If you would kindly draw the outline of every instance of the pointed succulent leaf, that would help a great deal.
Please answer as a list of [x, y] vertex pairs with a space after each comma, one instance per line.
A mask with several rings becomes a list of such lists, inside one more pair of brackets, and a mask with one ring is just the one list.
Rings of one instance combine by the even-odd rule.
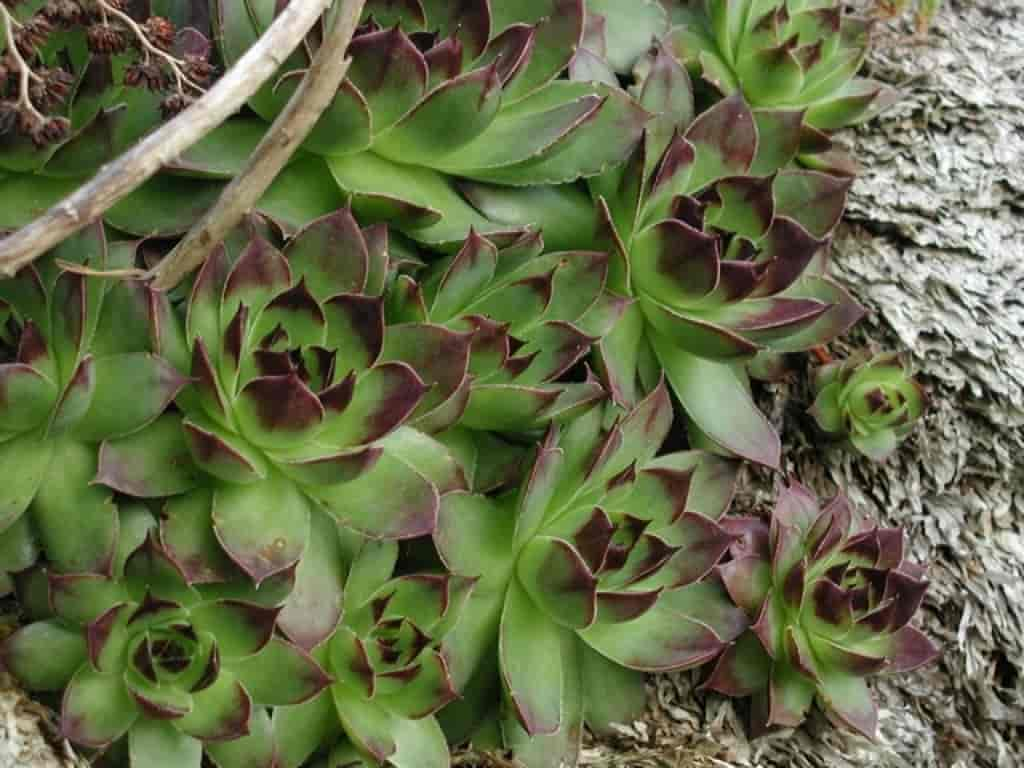
[[327, 322], [325, 347], [337, 351], [340, 369], [343, 373], [350, 370], [361, 371], [371, 366], [379, 357], [384, 337], [384, 321], [382, 304], [379, 298], [353, 294], [338, 294], [328, 299], [323, 308]]
[[428, 67], [423, 55], [399, 26], [388, 28], [355, 37], [348, 52], [353, 61], [348, 77], [364, 96], [373, 116], [373, 126], [375, 133], [388, 129], [408, 113], [427, 91]]
[[193, 460], [200, 469], [226, 482], [242, 484], [253, 483], [266, 478], [268, 469], [265, 460], [255, 448], [236, 436], [227, 434], [204, 420], [193, 417], [184, 419], [182, 426]]
[[580, 643], [579, 652], [581, 657], [586, 719], [588, 726], [602, 733], [611, 733], [613, 724], [628, 724], [642, 717], [647, 701], [644, 675], [636, 671], [623, 668]]
[[25, 688], [35, 691], [56, 691], [62, 689], [69, 682], [76, 671], [86, 660], [86, 644], [82, 633], [58, 620], [51, 619], [30, 624], [18, 630], [5, 640], [2, 650], [3, 663]]
[[369, 256], [366, 241], [349, 209], [341, 209], [333, 213], [310, 223], [297, 233], [284, 250], [284, 254], [296, 282], [304, 279], [307, 287], [317, 302], [324, 302], [331, 297], [343, 293], [353, 294], [362, 291], [366, 284], [369, 264]]
[[357, 378], [354, 394], [347, 407], [339, 413], [328, 411], [320, 439], [341, 446], [353, 446], [367, 444], [384, 436], [403, 423], [415, 409], [426, 391], [426, 386], [410, 366], [399, 362], [387, 362], [378, 364]]
[[[373, 538], [398, 539], [414, 538], [431, 533], [436, 525], [439, 496], [436, 488], [418, 472], [402, 459], [385, 453], [370, 470], [348, 483], [335, 488], [309, 489], [315, 498], [322, 503], [328, 512], [342, 524]], [[387, 494], [380, 494], [383, 487], [389, 489]]]
[[276, 768], [277, 758], [271, 719], [264, 708], [254, 707], [250, 718], [248, 735], [226, 741], [207, 742], [203, 745], [207, 753], [218, 768]]
[[296, 373], [286, 375], [268, 376], [255, 379], [247, 384], [234, 403], [234, 409], [241, 431], [251, 442], [265, 447], [288, 446], [307, 441], [316, 434], [325, 418], [325, 410], [319, 399], [301, 380]]
[[231, 559], [256, 583], [287, 569], [297, 563], [305, 546], [309, 528], [309, 506], [302, 494], [288, 481], [281, 479], [268, 479], [254, 484], [235, 486], [223, 485], [216, 490], [213, 502], [212, 519], [217, 538]]
[[184, 768], [197, 768], [201, 765], [203, 748], [201, 742], [167, 722], [159, 720], [143, 718], [132, 727], [129, 736], [129, 754], [132, 765], [146, 765], [155, 768], [170, 768], [180, 766]]
[[522, 549], [517, 566], [517, 572], [520, 582], [535, 604], [545, 612], [549, 619], [570, 628], [582, 629], [593, 623], [597, 610], [597, 580], [583, 558], [573, 546], [562, 539], [542, 536], [533, 539]]
[[442, 496], [437, 526], [433, 536], [435, 544], [445, 564], [451, 571], [468, 577], [497, 575], [511, 570], [511, 554], [508, 550], [507, 544], [513, 531], [515, 518], [487, 497], [457, 491]]
[[88, 409], [73, 430], [80, 439], [93, 441], [130, 434], [156, 419], [188, 381], [174, 368], [161, 358], [144, 352], [96, 358], [94, 366], [95, 390]]
[[333, 633], [342, 615], [344, 574], [343, 559], [337, 526], [334, 520], [320, 510], [315, 509], [311, 511], [309, 540], [296, 572], [295, 586], [277, 620], [280, 628], [294, 644], [306, 651], [311, 651]]
[[728, 647], [718, 659], [712, 672], [704, 686], [727, 696], [740, 697], [749, 696], [764, 689], [768, 685], [771, 673], [771, 660], [754, 634], [746, 633]]
[[815, 171], [784, 171], [776, 176], [773, 187], [776, 205], [776, 214], [786, 216], [800, 223], [808, 232], [817, 237], [825, 237], [833, 231], [841, 216], [846, 204], [846, 200], [851, 181]]
[[244, 686], [227, 670], [221, 669], [212, 685], [194, 693], [194, 709], [174, 723], [181, 733], [204, 742], [230, 741], [249, 734], [249, 722], [252, 712], [252, 701]]
[[10, 439], [0, 444], [0, 462], [11, 472], [8, 480], [0, 491], [0, 531], [8, 530], [22, 515], [34, 498], [47, 473], [53, 449], [52, 442], [38, 439], [36, 435], [28, 434]]
[[430, 165], [435, 158], [451, 153], [478, 135], [490, 125], [497, 113], [501, 98], [501, 88], [496, 69], [492, 66], [470, 72], [445, 82], [426, 95], [417, 106], [375, 142], [374, 149], [385, 157], [402, 162]]
[[597, 623], [579, 633], [581, 638], [594, 650], [626, 668], [651, 672], [685, 669], [705, 663], [716, 656], [724, 647], [722, 640], [706, 625], [661, 605], [660, 602], [633, 621], [611, 624]]
[[758, 139], [756, 124], [752, 113], [743, 97], [737, 94], [723, 100], [699, 116], [686, 131], [685, 138], [694, 146], [696, 155], [693, 168], [690, 173], [688, 186], [691, 191], [696, 191], [721, 178], [740, 175], [748, 171], [756, 156]]
[[[33, 516], [35, 527], [53, 569], [61, 572], [78, 573], [109, 573], [116, 553], [118, 533], [118, 512], [110, 491], [90, 484], [97, 471], [97, 452], [95, 446], [63, 439], [53, 446], [50, 475], [37, 490], [33, 506]], [[72, 510], [75, 517], [75, 525], [69, 528], [67, 521]], [[52, 470], [59, 467], [59, 474]]]
[[283, 706], [299, 704], [312, 698], [330, 684], [330, 677], [310, 655], [296, 646], [278, 637], [274, 637], [264, 649], [255, 655], [246, 658], [232, 666], [238, 677], [255, 702], [264, 706]]
[[[767, 466], [778, 466], [780, 447], [779, 437], [754, 404], [740, 377], [731, 367], [694, 356], [673, 345], [659, 335], [654, 335], [652, 339], [656, 353], [666, 371], [666, 377], [687, 413], [694, 423], [714, 441], [739, 455]], [[719, 418], [711, 419], [708, 414], [729, 413], [728, 424]]]
[[167, 501], [160, 524], [160, 542], [168, 557], [175, 565], [189, 584], [217, 583], [227, 581], [234, 575], [235, 567], [219, 544], [212, 524], [213, 492], [206, 489], [197, 489], [189, 493]]
[[507, 593], [501, 619], [500, 648], [502, 675], [520, 723], [529, 735], [551, 734], [558, 730], [561, 723], [562, 683], [561, 633], [565, 632], [534, 605], [526, 591], [513, 582]]
[[104, 747], [124, 735], [139, 717], [139, 712], [124, 683], [122, 675], [97, 673], [90, 665], [82, 665], [72, 679], [64, 693], [61, 714], [61, 733], [71, 741], [84, 746]]
[[95, 481], [123, 493], [140, 498], [156, 498], [176, 495], [192, 489], [197, 483], [197, 472], [192, 460], [180, 418], [172, 414], [165, 414], [140, 431], [119, 439], [106, 441], [100, 446], [98, 471]]

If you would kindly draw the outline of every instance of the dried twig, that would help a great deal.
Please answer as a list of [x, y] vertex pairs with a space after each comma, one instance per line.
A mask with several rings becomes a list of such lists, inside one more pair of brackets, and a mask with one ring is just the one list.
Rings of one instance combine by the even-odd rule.
[[261, 37], [223, 77], [190, 107], [136, 144], [133, 148], [101, 169], [93, 179], [39, 217], [0, 242], [0, 276], [10, 276], [37, 257], [104, 214], [107, 210], [206, 135], [242, 106], [277, 70], [321, 16], [331, 0], [305, 0], [290, 3]]
[[364, 0], [348, 0], [341, 10], [300, 85], [251, 156], [247, 165], [222, 192], [217, 202], [192, 228], [164, 260], [152, 270], [155, 290], [169, 290], [191, 271], [200, 266], [217, 243], [221, 242], [260, 198], [291, 156], [308, 135], [321, 115], [335, 97], [348, 69], [350, 61], [345, 54], [362, 12]]

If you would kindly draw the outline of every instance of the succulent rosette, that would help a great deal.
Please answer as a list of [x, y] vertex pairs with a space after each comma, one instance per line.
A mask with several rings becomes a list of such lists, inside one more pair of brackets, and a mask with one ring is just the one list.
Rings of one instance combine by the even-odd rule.
[[872, 357], [860, 356], [822, 366], [815, 373], [816, 399], [809, 411], [825, 434], [846, 438], [859, 453], [878, 461], [886, 459], [912, 431], [925, 410], [927, 399], [923, 389], [909, 374], [899, 356], [893, 353], [883, 353]]
[[592, 409], [561, 429], [552, 426], [521, 489], [494, 498], [457, 491], [445, 495], [434, 541], [451, 572], [480, 579], [450, 642], [450, 669], [463, 698], [441, 715], [454, 740], [469, 733], [485, 711], [499, 670], [507, 706], [502, 725], [506, 742], [529, 766], [558, 765], [561, 758], [574, 763], [584, 719], [597, 728], [634, 717], [644, 704], [642, 672], [685, 669], [711, 660], [746, 628], [747, 622], [715, 581], [702, 582], [732, 541], [717, 523], [732, 498], [736, 465], [711, 455], [688, 451], [654, 458], [672, 423], [672, 410], [667, 388], [660, 386], [636, 408], [602, 428], [611, 411]]
[[118, 534], [117, 511], [109, 489], [90, 484], [97, 472], [97, 447], [102, 440], [130, 435], [153, 423], [188, 381], [160, 353], [177, 363], [183, 350], [160, 327], [171, 312], [168, 302], [139, 283], [121, 283], [90, 276], [91, 271], [131, 266], [135, 248], [130, 244], [108, 244], [101, 223], [83, 231], [9, 279], [0, 281], [0, 463], [10, 475], [0, 492], [0, 592], [11, 589], [7, 574], [31, 567], [43, 546], [53, 570], [109, 573]]
[[[609, 258], [606, 253], [586, 251], [544, 253], [544, 242], [538, 233], [525, 232], [500, 246], [473, 231], [457, 253], [427, 266], [412, 263], [395, 274], [388, 296], [388, 347], [399, 358], [411, 364], [428, 383], [435, 385], [420, 409], [434, 409], [424, 416], [438, 429], [454, 423], [477, 430], [525, 431], [539, 429], [552, 420], [565, 421], [604, 399], [606, 393], [596, 380], [564, 381], [566, 375], [588, 354], [593, 343], [610, 328], [627, 303], [605, 292]], [[423, 339], [447, 332], [449, 357], [438, 359], [433, 348]], [[465, 371], [462, 380], [450, 376], [458, 367]]]
[[29, 690], [64, 691], [60, 717], [61, 733], [78, 746], [124, 756], [126, 766], [200, 768], [205, 753], [219, 768], [273, 766], [274, 749], [267, 707], [297, 704], [315, 696], [330, 679], [309, 655], [274, 632], [283, 585], [269, 585], [258, 592], [243, 580], [213, 588], [191, 587], [156, 540], [154, 520], [144, 508], [131, 505], [122, 515], [123, 534], [112, 574], [49, 574], [49, 601], [53, 614], [20, 628], [3, 644], [4, 664]]
[[667, 48], [695, 75], [699, 75], [725, 96], [740, 91], [753, 106], [769, 108], [805, 109], [804, 122], [820, 132], [838, 129], [872, 116], [887, 100], [889, 88], [875, 81], [857, 76], [870, 46], [870, 21], [843, 13], [842, 4], [831, 0], [701, 0], [694, 2], [666, 1], [675, 25], [664, 39]]
[[[542, 0], [538, 2], [394, 2], [370, 0], [348, 53], [353, 58], [347, 79], [305, 143], [309, 153], [281, 175], [260, 209], [294, 227], [336, 205], [343, 191], [363, 220], [391, 222], [422, 243], [458, 248], [472, 226], [484, 234], [498, 234], [509, 228], [481, 215], [459, 192], [452, 177], [486, 178], [502, 184], [537, 185], [566, 182], [597, 173], [623, 160], [638, 142], [647, 114], [619, 87], [559, 79], [581, 42], [584, 20], [583, 0]], [[141, 193], [122, 211], [166, 193], [180, 197], [184, 206], [193, 206], [188, 199], [212, 198], [245, 158], [242, 147], [251, 148], [294, 92], [320, 41], [315, 32], [248, 104], [257, 117], [242, 116], [226, 124]], [[244, 3], [214, 2], [214, 23], [224, 64], [233, 65], [272, 22], [280, 5], [272, 0]], [[187, 216], [159, 216], [168, 230], [187, 226]]]
[[233, 261], [226, 248], [218, 248], [196, 277], [187, 306], [184, 339], [190, 358], [191, 385], [178, 397], [179, 414], [171, 414], [131, 438], [103, 444], [97, 480], [123, 493], [144, 498], [172, 496], [165, 526], [171, 556], [194, 578], [216, 578], [207, 572], [208, 557], [191, 558], [211, 523], [217, 542], [236, 565], [257, 582], [294, 567], [306, 549], [313, 515], [322, 507], [338, 522], [376, 537], [409, 538], [432, 531], [438, 503], [438, 489], [413, 466], [427, 436], [402, 426], [414, 412], [428, 388], [408, 364], [386, 359], [383, 301], [379, 294], [387, 268], [387, 241], [383, 229], [362, 230], [344, 208], [307, 226], [280, 250], [259, 235], [249, 241]]
[[696, 117], [690, 81], [685, 69], [663, 50], [658, 50], [642, 87], [639, 101], [655, 116], [648, 125], [644, 141], [627, 164], [589, 181], [598, 212], [596, 229], [590, 200], [570, 187], [551, 192], [579, 214], [565, 218], [557, 207], [539, 206], [507, 189], [475, 184], [470, 193], [478, 207], [496, 219], [507, 210], [547, 231], [551, 215], [574, 222], [578, 240], [610, 250], [608, 290], [622, 298], [634, 299], [598, 345], [598, 358], [612, 395], [620, 403], [633, 404], [657, 382], [662, 368], [689, 418], [694, 435], [740, 456], [771, 466], [778, 464], [780, 440], [750, 397], [745, 365], [761, 353], [801, 351], [836, 337], [860, 317], [863, 311], [844, 290], [826, 276], [826, 246], [844, 208], [849, 181], [815, 171], [786, 169], [800, 147], [800, 110], [752, 110], [739, 94], [721, 101]]
[[396, 543], [341, 537], [348, 568], [345, 585], [343, 619], [332, 636], [313, 652], [332, 676], [333, 684], [317, 697], [299, 706], [278, 708], [274, 714], [274, 729], [281, 768], [300, 768], [316, 752], [329, 752], [329, 765], [388, 765], [397, 767], [446, 768], [450, 764], [446, 738], [433, 714], [457, 698], [444, 645], [446, 638], [456, 625], [475, 583], [470, 579], [445, 573], [423, 573], [392, 577], [398, 553]]
[[769, 522], [750, 518], [733, 518], [727, 528], [741, 537], [731, 547], [733, 559], [717, 569], [728, 592], [756, 623], [719, 658], [706, 686], [731, 696], [753, 696], [752, 719], [756, 729], [775, 725], [793, 727], [802, 723], [815, 699], [833, 721], [873, 738], [878, 714], [865, 679], [873, 674], [907, 672], [936, 659], [938, 648], [910, 622], [920, 606], [928, 584], [921, 567], [906, 560], [902, 530], [881, 528], [859, 517], [841, 494], [822, 506], [810, 491], [797, 483], [782, 490]]

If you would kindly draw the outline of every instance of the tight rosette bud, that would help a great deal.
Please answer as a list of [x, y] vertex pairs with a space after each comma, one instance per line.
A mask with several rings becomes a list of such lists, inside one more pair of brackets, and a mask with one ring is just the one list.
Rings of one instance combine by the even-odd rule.
[[815, 373], [816, 398], [809, 412], [826, 434], [847, 438], [857, 452], [877, 461], [886, 459], [912, 431], [924, 412], [927, 400], [923, 389], [908, 373], [897, 354], [883, 353], [870, 358], [858, 357], [824, 366]]
[[733, 518], [726, 527], [740, 538], [731, 547], [732, 560], [718, 568], [729, 594], [754, 622], [751, 632], [740, 637], [719, 659], [706, 686], [730, 696], [753, 696], [752, 720], [756, 731], [772, 725], [795, 727], [803, 722], [814, 699], [834, 721], [873, 738], [878, 714], [865, 679], [873, 674], [908, 672], [936, 659], [938, 648], [910, 622], [920, 606], [928, 584], [922, 567], [905, 560], [903, 532], [879, 527], [857, 516], [844, 496], [838, 496], [822, 507], [810, 491], [797, 483], [782, 490], [769, 523], [753, 518]]
[[750, 103], [759, 107], [806, 110], [804, 119], [807, 126], [827, 132], [871, 117], [888, 99], [889, 90], [879, 82], [857, 77], [870, 45], [870, 21], [843, 13], [842, 3], [831, 1], [808, 3], [803, 0], [702, 0], [689, 3], [672, 1], [667, 3], [675, 25], [665, 39], [666, 47], [686, 66], [726, 96], [740, 91]]
[[346, 607], [342, 621], [330, 638], [313, 651], [334, 681], [321, 695], [300, 706], [277, 709], [274, 715], [274, 737], [283, 747], [280, 768], [301, 768], [316, 751], [328, 747], [337, 766], [418, 766], [422, 768], [450, 768], [449, 751], [445, 736], [434, 714], [459, 697], [450, 671], [451, 655], [445, 643], [456, 626], [474, 587], [474, 580], [450, 574], [421, 573], [391, 578], [398, 553], [396, 543], [350, 539], [346, 547], [352, 555], [344, 597]]

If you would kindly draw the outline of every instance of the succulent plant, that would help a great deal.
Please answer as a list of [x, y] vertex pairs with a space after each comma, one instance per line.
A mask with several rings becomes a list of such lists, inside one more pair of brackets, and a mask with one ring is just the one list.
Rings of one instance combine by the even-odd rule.
[[464, 699], [442, 714], [445, 724], [455, 741], [472, 731], [489, 700], [499, 668], [507, 706], [502, 725], [506, 742], [530, 768], [575, 761], [584, 719], [597, 728], [633, 717], [644, 704], [642, 672], [682, 669], [708, 662], [748, 625], [715, 581], [701, 582], [729, 546], [730, 538], [716, 522], [731, 501], [736, 469], [730, 462], [697, 451], [654, 457], [673, 420], [668, 390], [661, 385], [634, 409], [603, 429], [602, 424], [615, 410], [592, 409], [561, 429], [553, 426], [540, 446], [530, 474], [519, 489], [494, 498], [457, 491], [444, 495], [434, 542], [450, 571], [479, 580], [448, 645], [451, 673]]
[[[277, 205], [283, 195], [271, 195], [269, 214], [288, 219], [300, 207], [308, 220], [325, 197], [346, 195], [363, 220], [392, 222], [422, 243], [458, 247], [473, 226], [482, 234], [499, 234], [507, 228], [482, 216], [460, 195], [452, 177], [486, 178], [503, 184], [530, 185], [566, 182], [598, 173], [625, 158], [638, 141], [647, 115], [623, 90], [603, 84], [572, 82], [558, 78], [572, 59], [583, 33], [584, 0], [543, 0], [536, 2], [393, 3], [388, 0], [371, 0], [348, 52], [353, 61], [344, 85], [303, 146], [318, 158], [306, 158], [297, 174], [305, 184], [280, 183], [292, 190], [302, 186], [298, 201]], [[220, 180], [237, 171], [240, 146], [252, 146], [293, 93], [318, 43], [315, 35], [287, 60], [278, 75], [249, 102], [259, 119], [243, 117], [228, 123], [172, 172], [208, 177], [206, 181], [169, 177], [157, 182], [182, 197], [216, 194]], [[225, 65], [233, 64], [272, 21], [279, 5], [271, 0], [246, 3], [214, 2], [214, 24]]]
[[815, 698], [832, 720], [873, 738], [878, 714], [865, 678], [876, 673], [910, 671], [935, 659], [939, 650], [911, 621], [920, 606], [928, 584], [921, 567], [906, 560], [903, 531], [880, 527], [858, 516], [841, 494], [823, 506], [807, 488], [795, 483], [781, 490], [769, 523], [757, 518], [733, 518], [725, 527], [739, 537], [731, 547], [732, 559], [717, 569], [728, 592], [756, 623], [719, 658], [706, 686], [731, 696], [753, 696], [752, 719], [756, 729], [774, 725], [794, 727], [802, 723]]
[[[419, 449], [434, 442], [411, 428], [399, 429], [413, 414], [428, 388], [409, 365], [387, 358], [381, 289], [387, 268], [387, 239], [383, 228], [361, 230], [348, 210], [343, 209], [309, 224], [280, 250], [256, 234], [233, 260], [228, 248], [218, 248], [196, 278], [188, 302], [183, 344], [187, 345], [192, 383], [177, 399], [181, 415], [170, 415], [127, 439], [103, 444], [97, 480], [123, 493], [144, 498], [172, 496], [167, 522], [170, 554], [192, 579], [205, 579], [209, 552], [190, 563], [211, 522], [217, 541], [234, 563], [258, 582], [295, 566], [307, 545], [312, 515], [321, 507], [349, 527], [380, 538], [411, 538], [433, 531], [439, 492], [416, 468]], [[442, 360], [449, 360], [440, 349], [431, 349]]]
[[110, 575], [49, 573], [48, 592], [53, 615], [28, 624], [9, 637], [3, 647], [5, 665], [29, 690], [64, 691], [61, 709], [61, 733], [78, 746], [127, 755], [123, 764], [145, 768], [160, 766], [200, 768], [204, 751], [219, 768], [273, 766], [273, 744], [266, 707], [298, 704], [314, 696], [330, 682], [328, 676], [308, 654], [275, 633], [275, 620], [282, 608], [275, 601], [288, 592], [270, 583], [258, 592], [243, 579], [213, 587], [190, 587], [155, 538], [155, 521], [143, 506], [124, 507], [118, 557]]
[[448, 574], [422, 573], [391, 578], [398, 553], [396, 543], [342, 538], [346, 561], [351, 562], [346, 576], [344, 617], [331, 638], [313, 652], [334, 679], [329, 688], [306, 704], [276, 709], [273, 720], [281, 768], [300, 768], [315, 751], [330, 751], [330, 765], [391, 765], [396, 767], [447, 768], [450, 763], [447, 742], [434, 714], [458, 696], [449, 672], [445, 639], [456, 624], [475, 583], [470, 579]]
[[821, 131], [832, 131], [872, 116], [889, 98], [889, 90], [879, 82], [857, 76], [870, 46], [870, 21], [843, 13], [842, 4], [831, 0], [705, 0], [691, 2], [667, 2], [675, 26], [664, 39], [666, 47], [694, 73], [724, 95], [741, 92], [754, 107], [803, 109], [805, 124]]
[[[433, 407], [433, 415], [425, 416], [438, 430], [457, 422], [469, 428], [523, 432], [540, 428], [553, 419], [563, 421], [603, 400], [605, 392], [596, 381], [563, 381], [565, 374], [589, 353], [592, 344], [607, 331], [625, 304], [605, 292], [609, 258], [605, 253], [584, 251], [544, 253], [544, 242], [537, 233], [525, 232], [501, 247], [473, 231], [458, 253], [429, 265], [412, 264], [395, 275], [388, 296], [388, 342], [399, 358], [411, 364], [433, 388], [423, 408]], [[447, 358], [438, 356], [424, 338], [442, 333], [448, 328]], [[468, 346], [455, 342], [455, 333], [468, 340]], [[449, 374], [461, 369], [462, 379]]]
[[[775, 466], [780, 448], [777, 436], [752, 402], [743, 365], [764, 351], [785, 352], [809, 348], [839, 335], [861, 316], [862, 310], [842, 288], [825, 276], [827, 244], [844, 208], [849, 181], [815, 171], [784, 170], [800, 147], [800, 110], [751, 110], [740, 95], [733, 95], [696, 117], [688, 73], [666, 52], [660, 49], [648, 69], [639, 100], [655, 117], [648, 123], [645, 139], [627, 164], [589, 181], [597, 209], [597, 227], [586, 213], [593, 204], [573, 188], [556, 190], [564, 204], [552, 215], [574, 222], [577, 241], [610, 250], [608, 289], [622, 298], [635, 298], [598, 345], [599, 360], [612, 395], [620, 403], [633, 404], [656, 383], [662, 368], [699, 436], [742, 457]], [[505, 210], [548, 231], [549, 208], [511, 190], [474, 184], [466, 190], [479, 209], [496, 219]], [[576, 208], [577, 214], [564, 218], [562, 208]]]
[[110, 490], [90, 483], [96, 474], [98, 445], [102, 440], [131, 435], [155, 421], [187, 382], [172, 365], [180, 356], [173, 337], [160, 330], [172, 310], [166, 300], [140, 283], [122, 283], [89, 276], [92, 271], [131, 266], [135, 247], [124, 244], [108, 244], [101, 223], [68, 240], [0, 285], [0, 463], [10, 475], [0, 494], [0, 592], [11, 589], [7, 574], [30, 567], [44, 546], [52, 569], [60, 571], [108, 573], [119, 528]]
[[922, 387], [910, 376], [898, 355], [890, 352], [869, 357], [857, 356], [844, 361], [826, 364], [816, 371], [814, 383], [816, 396], [810, 412], [822, 430], [827, 434], [846, 437], [857, 451], [877, 461], [886, 459], [910, 433], [925, 410], [927, 399]]

